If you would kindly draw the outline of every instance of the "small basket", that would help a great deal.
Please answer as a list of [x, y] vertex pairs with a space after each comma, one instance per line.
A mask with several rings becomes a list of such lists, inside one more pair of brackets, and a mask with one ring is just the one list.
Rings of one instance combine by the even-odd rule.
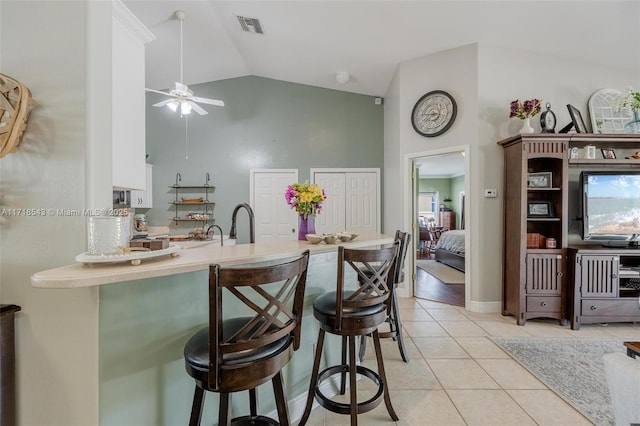
[[527, 248], [533, 249], [544, 248], [545, 248], [545, 238], [546, 237], [541, 234], [537, 233], [527, 233]]

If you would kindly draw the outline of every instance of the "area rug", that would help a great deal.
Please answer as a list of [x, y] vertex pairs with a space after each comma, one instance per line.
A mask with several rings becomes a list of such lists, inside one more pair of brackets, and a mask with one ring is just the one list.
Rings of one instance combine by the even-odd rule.
[[418, 259], [416, 262], [416, 266], [438, 279], [444, 283], [449, 284], [465, 284], [465, 274], [462, 272], [441, 263], [434, 260], [430, 260]]
[[615, 425], [615, 420], [602, 360], [604, 354], [614, 352], [626, 353], [622, 340], [527, 338], [513, 338], [495, 337], [491, 339], [506, 352], [548, 387], [596, 425], [601, 426]]

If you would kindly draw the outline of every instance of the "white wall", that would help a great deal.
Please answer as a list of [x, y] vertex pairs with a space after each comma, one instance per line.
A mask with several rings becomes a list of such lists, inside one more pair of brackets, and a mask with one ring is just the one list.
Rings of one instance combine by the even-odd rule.
[[[382, 229], [384, 233], [391, 234], [396, 229], [405, 229], [402, 225], [404, 220], [403, 214], [403, 210], [396, 205], [389, 202], [390, 198], [396, 202], [401, 202], [402, 198], [402, 182], [401, 175], [402, 171], [400, 134], [401, 122], [400, 116], [398, 112], [400, 108], [400, 86], [401, 70], [398, 68], [390, 84], [384, 99], [384, 164], [382, 202], [384, 223]], [[395, 113], [389, 113], [389, 111], [395, 111]]]
[[[502, 149], [495, 143], [500, 139], [517, 134], [522, 124], [520, 120], [508, 118], [510, 101], [517, 99], [541, 98], [543, 103], [550, 102], [558, 120], [557, 131], [570, 121], [566, 106], [568, 102], [580, 109], [584, 118], [588, 121], [587, 100], [592, 93], [603, 87], [622, 88], [629, 85], [640, 87], [640, 55], [635, 68], [625, 70], [566, 60], [560, 57], [535, 55], [527, 52], [482, 45], [471, 45], [400, 64], [390, 88], [391, 102], [385, 102], [385, 128], [388, 122], [392, 127], [385, 129], [385, 156], [402, 163], [402, 157], [410, 153], [464, 144], [470, 144], [470, 166], [467, 173], [470, 189], [468, 196], [468, 234], [472, 244], [468, 252], [470, 258], [471, 290], [471, 304], [468, 309], [498, 311], [501, 302], [502, 270], [503, 206], [502, 202], [503, 174]], [[409, 118], [414, 104], [421, 95], [436, 88], [451, 92], [458, 104], [458, 116], [455, 123], [447, 133], [435, 138], [423, 138], [413, 131]], [[410, 215], [399, 191], [391, 190], [403, 180], [393, 165], [388, 168], [385, 162], [385, 231], [402, 226], [401, 216], [406, 219]], [[483, 198], [484, 188], [498, 188], [498, 199]], [[536, 131], [540, 131], [539, 122], [534, 118], [533, 124]]]
[[[410, 172], [404, 164], [408, 155], [421, 153], [445, 151], [455, 147], [468, 145], [471, 151], [471, 158], [478, 157], [477, 150], [477, 45], [470, 45], [405, 62], [400, 64], [385, 97], [385, 167], [384, 174], [385, 184], [384, 203], [385, 213], [384, 232], [389, 233], [396, 229], [409, 229], [410, 189], [407, 184], [408, 178], [404, 174]], [[451, 94], [456, 102], [458, 110], [454, 124], [446, 133], [437, 137], [424, 137], [415, 132], [411, 124], [411, 115], [414, 105], [421, 96], [433, 90], [443, 90]], [[471, 263], [469, 277], [474, 278], [474, 258], [470, 257]], [[473, 191], [470, 191], [469, 206], [474, 206]], [[469, 214], [467, 224], [469, 229], [473, 224], [473, 219]], [[475, 284], [471, 281], [470, 289], [474, 290]]]
[[[89, 425], [97, 423], [98, 343], [97, 323], [98, 301], [96, 289], [49, 290], [32, 288], [29, 278], [33, 273], [73, 262], [74, 257], [85, 249], [85, 218], [53, 216], [2, 216], [0, 224], [0, 302], [20, 305], [22, 309], [16, 318], [18, 425]], [[87, 3], [79, 1], [19, 1], [3, 0], [0, 4], [0, 55], [2, 59], [2, 72], [23, 82], [31, 89], [35, 102], [24, 138], [16, 153], [0, 159], [0, 209], [26, 208], [39, 209], [57, 208], [78, 209], [85, 207], [85, 163], [87, 78], [85, 67]]]

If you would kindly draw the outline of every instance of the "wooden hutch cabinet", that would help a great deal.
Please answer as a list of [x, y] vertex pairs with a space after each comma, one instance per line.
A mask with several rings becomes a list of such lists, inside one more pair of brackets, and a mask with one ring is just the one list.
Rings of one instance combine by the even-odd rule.
[[503, 272], [503, 315], [515, 315], [518, 325], [524, 325], [527, 319], [543, 317], [557, 319], [564, 323], [566, 319], [566, 252], [568, 241], [568, 162], [569, 136], [565, 134], [521, 134], [498, 142], [504, 149], [504, 249]]
[[[505, 178], [504, 197], [503, 315], [514, 315], [519, 325], [524, 325], [527, 319], [545, 317], [559, 319], [563, 325], [570, 317], [572, 329], [579, 329], [582, 323], [640, 321], [640, 248], [605, 247], [588, 244], [577, 235], [571, 234], [573, 242], [569, 247], [568, 224], [575, 218], [569, 218], [569, 169], [574, 177], [583, 171], [638, 169], [640, 160], [628, 158], [640, 150], [640, 135], [612, 134], [523, 134], [505, 139], [498, 142], [504, 149]], [[615, 148], [616, 158], [604, 158], [600, 150]], [[595, 151], [595, 157], [588, 158], [579, 152], [589, 148]], [[580, 195], [573, 193], [571, 203], [580, 203]], [[577, 151], [577, 156], [568, 156], [570, 150]], [[572, 180], [572, 189], [581, 191]], [[571, 204], [572, 209], [577, 213], [578, 207]]]

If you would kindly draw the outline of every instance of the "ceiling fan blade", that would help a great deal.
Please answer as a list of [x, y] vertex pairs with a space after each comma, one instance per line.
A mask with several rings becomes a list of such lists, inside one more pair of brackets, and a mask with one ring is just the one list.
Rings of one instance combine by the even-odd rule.
[[165, 99], [167, 100], [162, 101], [152, 105], [152, 106], [157, 107], [162, 107], [170, 103], [176, 101], [173, 99]]
[[188, 101], [194, 111], [200, 115], [205, 115], [209, 113], [201, 107], [195, 103], [191, 101]]
[[214, 99], [203, 98], [194, 96], [193, 95], [190, 99], [196, 102], [197, 102], [218, 106], [223, 106], [225, 105], [223, 101]]
[[160, 91], [152, 89], [145, 88], [145, 91], [150, 92], [156, 93], [168, 96], [175, 96], [170, 93]]
[[188, 86], [184, 84], [179, 82], [175, 82], [175, 87], [176, 87], [175, 91], [181, 95], [183, 96], [187, 96], [189, 95], [189, 91]]

